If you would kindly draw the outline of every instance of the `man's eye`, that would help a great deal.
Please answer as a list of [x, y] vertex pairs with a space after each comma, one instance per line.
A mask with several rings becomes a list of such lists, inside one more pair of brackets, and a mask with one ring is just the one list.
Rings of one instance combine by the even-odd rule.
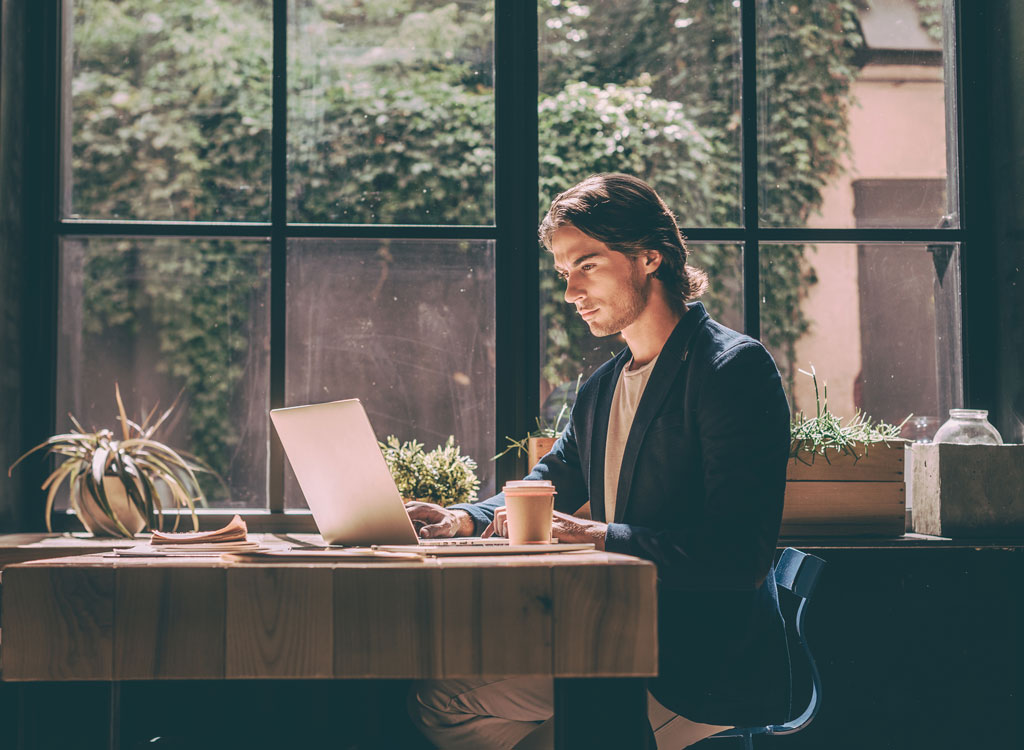
[[581, 270], [585, 271], [589, 271], [594, 269], [597, 266], [594, 264], [583, 264], [585, 265], [581, 266]]
[[561, 272], [556, 272], [556, 277], [559, 281], [563, 282], [567, 281], [568, 275]]

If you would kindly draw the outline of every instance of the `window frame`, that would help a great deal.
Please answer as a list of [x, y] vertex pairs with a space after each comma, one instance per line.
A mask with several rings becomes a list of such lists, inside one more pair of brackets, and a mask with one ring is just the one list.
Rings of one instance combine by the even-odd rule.
[[[495, 207], [493, 224], [468, 226], [311, 224], [287, 222], [287, 0], [273, 0], [273, 43], [271, 201], [270, 222], [168, 222], [67, 219], [60, 217], [62, 135], [70, 117], [61, 99], [71, 54], [62, 39], [71, 21], [72, 0], [39, 4], [27, 11], [26, 68], [35, 70], [24, 104], [26, 163], [38, 166], [24, 171], [26, 242], [40, 251], [26, 255], [25, 293], [34, 299], [31, 309], [42, 335], [26, 344], [24, 367], [40, 376], [27, 379], [22, 408], [37, 419], [25, 420], [23, 443], [31, 446], [47, 438], [55, 422], [59, 241], [71, 237], [177, 237], [191, 239], [266, 239], [270, 245], [270, 407], [284, 406], [287, 242], [294, 238], [480, 239], [495, 240], [496, 453], [507, 435], [526, 434], [539, 407], [541, 335], [536, 233], [539, 135], [537, 125], [538, 12], [536, 3], [513, 0], [494, 0], [495, 136]], [[835, 229], [763, 227], [759, 225], [756, 37], [759, 0], [740, 0], [742, 167], [742, 221], [739, 227], [681, 227], [690, 241], [732, 243], [743, 247], [743, 332], [760, 339], [759, 265], [761, 244], [818, 242], [948, 244], [960, 245], [963, 400], [969, 408], [994, 403], [998, 385], [983, 364], [999, 349], [994, 334], [984, 326], [994, 304], [986, 291], [994, 281], [995, 250], [981, 210], [976, 217], [967, 211], [967, 195], [983, 195], [991, 175], [981, 168], [972, 172], [963, 165], [984, 162], [984, 106], [985, 86], [974, 92], [964, 90], [964, 60], [984, 59], [986, 13], [956, 0], [947, 0], [944, 15], [948, 33], [944, 58], [948, 113], [947, 179], [957, 186], [959, 228], [928, 229]], [[309, 511], [284, 511], [284, 456], [276, 435], [271, 430], [268, 507], [249, 510], [245, 518], [254, 531], [314, 531]], [[496, 464], [498, 484], [523, 473], [525, 462], [509, 453]], [[234, 509], [201, 511], [204, 524], [217, 525]], [[71, 515], [59, 521], [68, 529], [80, 527]], [[27, 471], [26, 487], [37, 477]], [[35, 502], [25, 498], [26, 510]]]

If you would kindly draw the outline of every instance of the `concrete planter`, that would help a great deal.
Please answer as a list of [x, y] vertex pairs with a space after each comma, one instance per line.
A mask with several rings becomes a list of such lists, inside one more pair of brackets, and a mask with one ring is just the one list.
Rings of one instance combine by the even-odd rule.
[[951, 537], [1008, 537], [1024, 533], [1024, 445], [967, 445], [943, 444], [914, 444], [912, 466], [912, 499], [914, 532]]

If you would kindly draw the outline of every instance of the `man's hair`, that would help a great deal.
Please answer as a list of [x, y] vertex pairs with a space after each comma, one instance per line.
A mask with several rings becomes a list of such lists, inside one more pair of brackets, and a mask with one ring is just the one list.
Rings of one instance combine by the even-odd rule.
[[673, 306], [680, 307], [702, 295], [709, 288], [706, 272], [686, 264], [688, 251], [673, 214], [651, 186], [636, 177], [619, 173], [604, 173], [591, 176], [555, 197], [539, 229], [540, 239], [548, 251], [552, 250], [552, 237], [558, 229], [569, 225], [616, 251], [629, 256], [638, 256], [649, 250], [657, 250], [662, 256], [662, 262], [655, 275], [664, 285]]

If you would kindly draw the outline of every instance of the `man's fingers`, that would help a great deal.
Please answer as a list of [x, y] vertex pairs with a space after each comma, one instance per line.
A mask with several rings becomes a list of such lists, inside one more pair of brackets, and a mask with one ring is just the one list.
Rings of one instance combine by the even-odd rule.
[[481, 535], [481, 538], [487, 538], [491, 537], [494, 533], [494, 522], [492, 521], [484, 530]]
[[412, 519], [430, 522], [437, 521], [443, 514], [438, 512], [439, 509], [433, 506], [424, 504], [415, 504], [409, 503], [406, 507], [407, 512]]
[[494, 527], [494, 531], [498, 536], [507, 537], [507, 518], [505, 508], [496, 508], [494, 519], [492, 524]]

